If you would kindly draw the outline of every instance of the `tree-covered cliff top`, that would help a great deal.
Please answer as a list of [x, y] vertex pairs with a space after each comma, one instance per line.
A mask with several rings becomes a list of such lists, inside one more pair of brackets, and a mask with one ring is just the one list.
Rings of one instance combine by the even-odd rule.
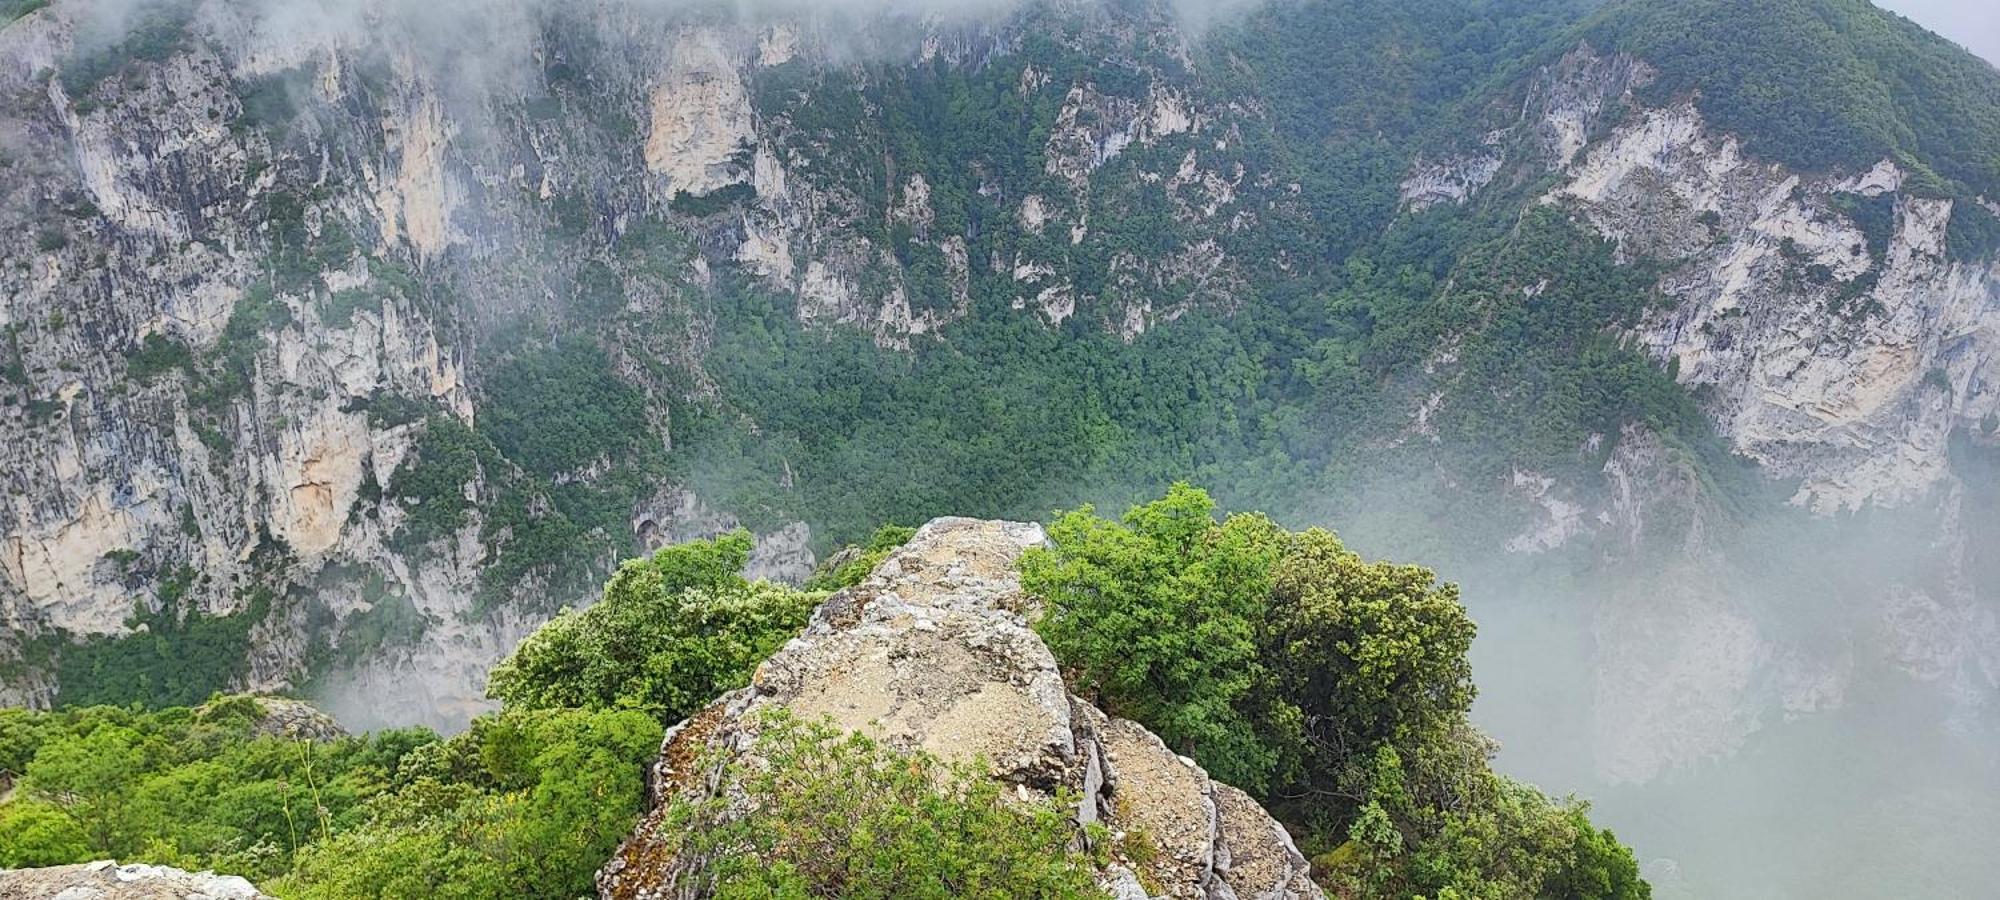
[[1652, 104], [1691, 94], [1715, 126], [1743, 137], [1752, 153], [1807, 169], [1864, 169], [1885, 158], [1895, 158], [1912, 171], [1934, 173], [1928, 193], [2000, 195], [2000, 70], [1957, 45], [1864, 0], [1678, 0], [1671, 2], [1629, 0], [1604, 7], [1583, 26], [1583, 36], [1603, 47], [1631, 53], [1657, 68], [1661, 77], [1640, 98]]

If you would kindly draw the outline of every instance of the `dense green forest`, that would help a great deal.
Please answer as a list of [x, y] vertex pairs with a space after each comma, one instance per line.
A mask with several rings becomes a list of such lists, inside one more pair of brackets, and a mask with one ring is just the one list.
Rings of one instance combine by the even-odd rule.
[[[449, 740], [419, 728], [332, 739], [271, 729], [263, 700], [242, 695], [159, 709], [93, 705], [54, 712], [0, 711], [0, 773], [18, 779], [0, 807], [0, 866], [49, 865], [112, 857], [245, 874], [283, 898], [578, 896], [641, 812], [646, 769], [667, 727], [744, 683], [761, 660], [798, 632], [824, 593], [743, 580], [751, 538], [742, 532], [668, 548], [619, 567], [597, 604], [546, 623], [492, 672], [490, 694], [504, 705]], [[1085, 695], [1152, 728], [1219, 778], [1264, 798], [1312, 853], [1329, 888], [1376, 897], [1449, 896], [1627, 900], [1650, 896], [1628, 849], [1590, 823], [1583, 804], [1554, 801], [1487, 769], [1488, 742], [1465, 721], [1474, 690], [1465, 656], [1474, 630], [1453, 588], [1420, 567], [1364, 562], [1326, 531], [1288, 532], [1259, 514], [1217, 520], [1208, 495], [1183, 484], [1112, 522], [1081, 508], [1055, 521], [1052, 546], [1025, 559], [1023, 584], [1050, 603], [1039, 628]], [[770, 763], [742, 773], [754, 815], [718, 818], [719, 805], [684, 804], [668, 812], [694, 853], [731, 848], [706, 876], [718, 896], [969, 896], [1101, 897], [1091, 873], [1111, 835], [1080, 831], [1057, 805], [1014, 802], [979, 769], [896, 752], [813, 721], [768, 720], [758, 750]], [[855, 553], [876, 562], [910, 536], [909, 529], [883, 529]], [[852, 564], [825, 572], [824, 589], [858, 583], [868, 569]]]
[[1776, 0], [1752, 5], [1726, 0], [1690, 0], [1676, 3], [1613, 3], [1592, 19], [1583, 32], [1588, 39], [1635, 54], [1662, 72], [1642, 99], [1654, 104], [1697, 92], [1699, 108], [1722, 129], [1743, 136], [1752, 152], [1808, 170], [1863, 169], [1889, 157], [1918, 173], [1917, 189], [1940, 196], [1994, 196], [2000, 187], [2000, 80], [1991, 64], [1864, 0]]

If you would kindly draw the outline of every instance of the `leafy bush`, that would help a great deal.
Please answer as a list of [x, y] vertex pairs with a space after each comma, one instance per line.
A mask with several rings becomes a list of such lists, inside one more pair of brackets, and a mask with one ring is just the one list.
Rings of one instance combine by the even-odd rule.
[[693, 217], [705, 217], [714, 215], [751, 201], [757, 197], [755, 188], [748, 184], [730, 184], [703, 195], [693, 195], [684, 190], [677, 191], [670, 202], [670, 207], [674, 212]]
[[153, 707], [196, 704], [213, 693], [238, 686], [251, 658], [249, 632], [269, 614], [272, 598], [266, 588], [246, 588], [245, 609], [234, 614], [215, 616], [181, 603], [197, 576], [192, 569], [181, 570], [160, 581], [157, 611], [142, 611], [133, 624], [144, 627], [122, 636], [90, 635], [62, 645], [57, 661], [58, 703], [68, 705], [142, 703]]
[[752, 544], [748, 532], [737, 531], [718, 538], [665, 548], [648, 559], [630, 561], [621, 566], [606, 586], [600, 603], [581, 611], [565, 611], [541, 627], [492, 671], [488, 694], [514, 708], [645, 709], [670, 722], [685, 718], [723, 692], [746, 685], [753, 668], [800, 631], [822, 595], [763, 582], [750, 583], [737, 574], [747, 561]]
[[1947, 227], [1947, 247], [1950, 258], [1957, 261], [1976, 262], [1988, 260], [2000, 251], [2000, 215], [1976, 201], [1962, 200], [1955, 205]]
[[1261, 515], [1237, 514], [1217, 523], [1207, 493], [1178, 483], [1160, 500], [1134, 507], [1117, 523], [1100, 518], [1088, 507], [1063, 515], [1050, 527], [1051, 548], [1030, 550], [1022, 562], [1023, 586], [1045, 599], [1048, 611], [1037, 626], [1081, 692], [1096, 692], [1109, 711], [1139, 720], [1221, 779], [1253, 793], [1300, 834], [1323, 882], [1341, 896], [1640, 898], [1650, 896], [1629, 850], [1589, 824], [1582, 805], [1558, 802], [1492, 773], [1485, 763], [1490, 744], [1466, 720], [1474, 694], [1467, 658], [1475, 629], [1453, 588], [1422, 567], [1366, 562], [1323, 529], [1290, 534]]
[[1267, 789], [1278, 759], [1253, 717], [1254, 692], [1266, 678], [1254, 623], [1270, 590], [1270, 568], [1284, 548], [1284, 532], [1263, 516], [1240, 515], [1218, 526], [1211, 518], [1214, 505], [1205, 492], [1177, 483], [1164, 499], [1129, 510], [1121, 523], [1098, 518], [1088, 506], [1060, 517], [1048, 530], [1054, 548], [1030, 550], [1022, 564], [1024, 588], [1045, 598], [1050, 608], [1037, 628], [1059, 659], [1074, 670], [1073, 689], [1098, 699], [1107, 711], [1145, 723], [1171, 747], [1197, 758], [1218, 778], [1256, 792]]
[[128, 356], [128, 370], [132, 377], [142, 380], [149, 380], [170, 371], [177, 370], [192, 372], [194, 368], [194, 358], [187, 346], [156, 332], [147, 335], [139, 348]]
[[638, 711], [511, 710], [478, 719], [467, 733], [408, 755], [398, 773], [399, 788], [368, 803], [365, 822], [315, 843], [300, 853], [290, 874], [268, 886], [277, 895], [302, 898], [395, 898], [578, 897], [591, 892], [593, 873], [629, 830], [644, 803], [644, 771], [657, 749], [664, 730], [656, 719]]
[[[662, 832], [681, 836], [680, 856], [712, 860], [699, 887], [721, 899], [836, 897], [878, 900], [893, 898], [1105, 898], [1095, 884], [1093, 859], [1075, 848], [1077, 829], [1061, 802], [1025, 803], [1013, 800], [981, 763], [946, 764], [930, 754], [899, 754], [862, 735], [771, 713], [764, 717], [751, 755], [769, 764], [733, 766], [732, 775], [743, 794], [695, 804], [682, 800], [668, 810]], [[740, 800], [741, 816], [722, 815], [730, 800]]]
[[633, 447], [647, 432], [644, 397], [611, 371], [608, 359], [598, 347], [581, 339], [563, 341], [553, 346], [529, 350], [503, 364], [488, 381], [488, 400], [480, 418], [480, 429], [507, 458], [540, 476], [568, 473]]
[[473, 505], [466, 493], [468, 484], [480, 474], [485, 441], [455, 417], [443, 413], [430, 415], [407, 463], [397, 468], [386, 488], [385, 497], [399, 502], [406, 514], [404, 529], [397, 539], [405, 546], [417, 547], [453, 533], [464, 524]]
[[436, 737], [422, 730], [393, 731], [321, 744], [253, 734], [252, 727], [263, 711], [255, 701], [220, 701], [195, 709], [176, 707], [146, 713], [115, 707], [76, 708], [57, 712], [11, 711], [0, 719], [0, 764], [23, 774], [13, 798], [0, 803], [0, 866], [74, 863], [112, 857], [227, 871], [261, 881], [287, 869], [292, 854], [308, 842], [359, 822], [363, 803], [383, 791], [403, 755]]

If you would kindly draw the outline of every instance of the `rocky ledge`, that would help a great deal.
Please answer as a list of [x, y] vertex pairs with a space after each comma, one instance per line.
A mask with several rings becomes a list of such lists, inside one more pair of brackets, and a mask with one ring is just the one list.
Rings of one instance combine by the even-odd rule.
[[272, 900], [244, 878], [206, 872], [192, 873], [171, 867], [136, 864], [123, 865], [107, 860], [85, 864], [9, 871], [0, 870], [0, 898], [7, 900]]
[[828, 598], [805, 631], [759, 668], [750, 686], [727, 695], [669, 731], [651, 777], [653, 808], [598, 876], [603, 898], [687, 897], [700, 860], [680, 859], [661, 819], [671, 800], [726, 796], [724, 762], [753, 746], [759, 711], [776, 708], [865, 733], [897, 749], [926, 751], [949, 760], [985, 760], [993, 775], [1026, 797], [1078, 796], [1077, 822], [1101, 822], [1113, 833], [1153, 843], [1152, 851], [1106, 865], [1100, 881], [1121, 900], [1152, 896], [1222, 900], [1320, 898], [1303, 857], [1282, 828], [1248, 795], [1219, 783], [1138, 724], [1108, 716], [1067, 689], [1053, 655], [1028, 624], [1035, 603], [1020, 587], [1015, 565], [1024, 551], [1046, 540], [1039, 525], [943, 518], [926, 525], [862, 583]]

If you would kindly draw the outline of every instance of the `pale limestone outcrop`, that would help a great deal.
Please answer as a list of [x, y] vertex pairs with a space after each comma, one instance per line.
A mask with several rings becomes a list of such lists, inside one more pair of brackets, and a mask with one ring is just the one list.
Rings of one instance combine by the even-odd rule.
[[[286, 687], [312, 651], [380, 602], [359, 584], [377, 575], [428, 623], [417, 646], [391, 648], [328, 683], [350, 686], [329, 705], [370, 725], [392, 715], [449, 727], [480, 706], [479, 676], [541, 613], [486, 611], [473, 601], [506, 538], [484, 529], [495, 471], [465, 486], [475, 505], [462, 529], [417, 551], [398, 540], [408, 512], [384, 496], [426, 432], [423, 420], [382, 420], [387, 407], [474, 424], [490, 325], [568, 302], [578, 248], [554, 226], [588, 222], [587, 233], [628, 248], [639, 225], [681, 224], [698, 249], [684, 264], [640, 274], [616, 260], [629, 313], [680, 310], [728, 259], [796, 301], [796, 316], [814, 326], [865, 329], [884, 347], [906, 348], [972, 311], [972, 286], [988, 273], [965, 222], [948, 222], [940, 172], [900, 160], [881, 209], [847, 175], [845, 134], [799, 124], [751, 87], [808, 66], [830, 91], [886, 57], [968, 68], [1017, 50], [1018, 24], [886, 14], [865, 55], [842, 53], [852, 23], [810, 15], [691, 19], [611, 4], [531, 22], [462, 22], [468, 42], [495, 39], [475, 57], [422, 53], [424, 23], [379, 5], [268, 18], [224, 3], [200, 2], [176, 46], [96, 82], [50, 75], [72, 65], [80, 4], [59, 2], [0, 28], [0, 124], [10, 167], [0, 197], [0, 324], [18, 336], [24, 384], [0, 417], [0, 662], [29, 639], [126, 632], [136, 604], [157, 613], [165, 579], [188, 567], [200, 574], [176, 599], [177, 615], [242, 613], [256, 587], [284, 597], [253, 633], [245, 689]], [[1173, 180], [1182, 215], [1212, 215], [1233, 234], [1271, 206], [1259, 173], [1244, 170], [1239, 126], [1255, 117], [1206, 91], [1181, 67], [1147, 64], [1124, 99], [1026, 67], [1020, 89], [1087, 96], [1068, 114], [1071, 131], [1105, 138], [1105, 162], [1130, 142], [1180, 141], [1151, 171], [1083, 172], [1084, 180]], [[1196, 242], [1162, 260], [1121, 259], [1115, 296], [1096, 298], [1056, 278], [1023, 291], [1051, 324], [1083, 313], [1131, 333], [1228, 295], [1238, 282], [1225, 242]], [[695, 315], [682, 336], [601, 336], [634, 356], [686, 366], [698, 394], [715, 390], [699, 363], [709, 325]], [[1066, 267], [1060, 235], [1074, 247], [1091, 239], [1086, 183], [1049, 192], [1043, 212], [1056, 241], [1039, 266]], [[791, 574], [811, 569], [803, 527], [792, 524], [761, 536], [758, 571]], [[196, 364], [138, 378], [125, 360], [154, 335], [186, 348]], [[742, 183], [755, 190], [720, 213], [682, 216], [673, 199]], [[590, 596], [527, 578], [516, 603], [544, 612]], [[51, 702], [52, 675], [0, 683], [0, 702]], [[1129, 49], [1180, 43], [1170, 24], [1110, 33]], [[694, 522], [671, 522], [639, 500], [632, 519], [662, 533], [700, 536]], [[228, 334], [233, 314], [254, 305], [270, 313], [253, 335]], [[242, 384], [211, 392], [223, 353], [236, 357]], [[1022, 200], [981, 171], [977, 191], [1010, 207]], [[913, 238], [892, 249], [875, 231], [891, 215]], [[639, 384], [660, 410], [676, 386]], [[587, 75], [586, 98], [562, 75]]]
[[1774, 476], [1803, 479], [1795, 501], [1821, 512], [1915, 502], [1948, 477], [1947, 441], [1953, 430], [1977, 425], [2000, 405], [2000, 282], [2000, 266], [1948, 258], [1944, 240], [1953, 212], [1952, 201], [1893, 195], [1895, 223], [1885, 248], [1870, 248], [1870, 238], [1838, 205], [1844, 198], [1881, 197], [1900, 186], [1901, 172], [1888, 161], [1861, 175], [1808, 177], [1747, 157], [1734, 137], [1712, 134], [1693, 106], [1647, 111], [1584, 156], [1550, 199], [1571, 205], [1624, 252], [1675, 263], [1660, 284], [1678, 303], [1642, 322], [1635, 335], [1650, 352], [1676, 362], [1682, 383], [1713, 387], [1708, 410], [1736, 448]]
[[927, 752], [955, 761], [980, 760], [1024, 797], [1049, 798], [1060, 788], [1080, 797], [1078, 822], [1101, 822], [1114, 834], [1152, 843], [1139, 872], [1131, 860], [1115, 861], [1101, 875], [1114, 895], [1145, 897], [1147, 884], [1165, 898], [1317, 898], [1323, 895], [1307, 876], [1307, 864], [1280, 826], [1245, 795], [1212, 781], [1197, 764], [1176, 755], [1138, 724], [1109, 717], [1067, 691], [1054, 657], [1028, 624], [1036, 602], [1022, 592], [1014, 568], [1021, 553], [1045, 540], [1039, 525], [942, 518], [923, 527], [861, 584], [828, 598], [804, 632], [758, 668], [750, 687], [731, 693], [669, 732], [652, 779], [654, 809], [599, 874], [600, 893], [607, 898], [690, 896], [680, 882], [699, 861], [677, 859], [662, 815], [673, 801], [727, 794], [711, 750], [741, 755], [753, 745], [760, 710], [776, 708], [871, 735], [898, 750]]
[[171, 867], [142, 864], [120, 864], [110, 860], [56, 867], [0, 871], [0, 896], [14, 900], [272, 900], [244, 878], [207, 872], [192, 873]]
[[668, 197], [681, 190], [698, 197], [724, 186], [745, 182], [745, 171], [733, 161], [756, 141], [748, 93], [738, 69], [737, 53], [717, 29], [692, 27], [679, 30], [670, 51], [667, 74], [652, 88], [649, 100], [651, 126], [642, 153], [648, 171], [663, 176]]
[[380, 126], [394, 166], [392, 177], [377, 190], [374, 199], [379, 212], [384, 241], [392, 245], [403, 240], [423, 258], [437, 257], [455, 238], [451, 219], [457, 190], [444, 162], [453, 129], [435, 92], [418, 87], [400, 112], [384, 116]]

